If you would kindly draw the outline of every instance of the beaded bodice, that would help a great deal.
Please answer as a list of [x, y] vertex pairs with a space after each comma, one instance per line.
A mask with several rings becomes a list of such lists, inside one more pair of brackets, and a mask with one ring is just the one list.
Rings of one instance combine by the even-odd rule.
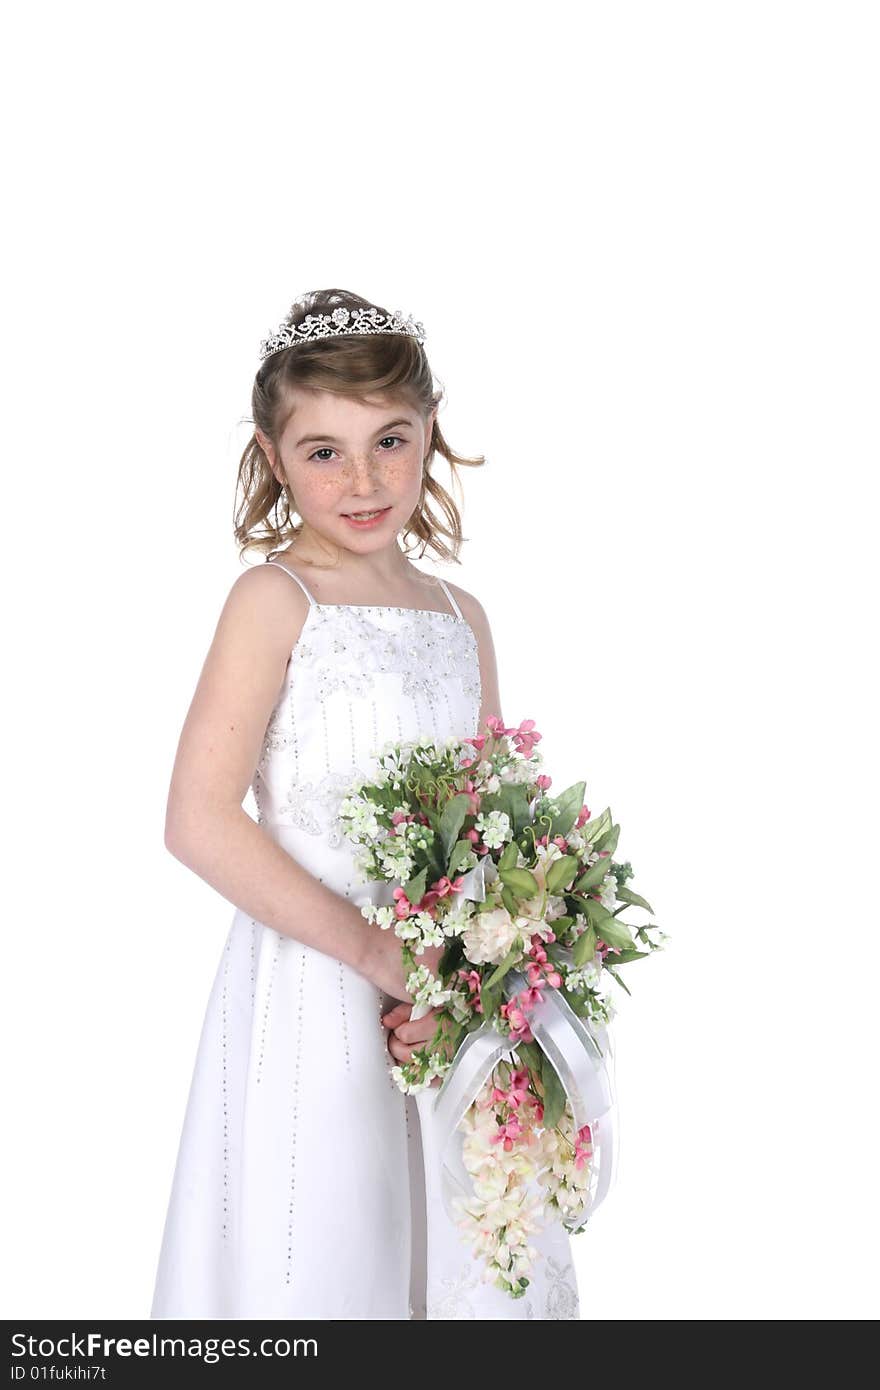
[[334, 849], [344, 842], [336, 814], [345, 790], [356, 775], [369, 776], [386, 741], [426, 736], [436, 738], [476, 734], [482, 697], [476, 637], [444, 585], [456, 613], [391, 607], [318, 604], [293, 572], [280, 565], [302, 587], [311, 601], [308, 614], [287, 666], [279, 695], [269, 720], [252, 785], [260, 823], [294, 828]]

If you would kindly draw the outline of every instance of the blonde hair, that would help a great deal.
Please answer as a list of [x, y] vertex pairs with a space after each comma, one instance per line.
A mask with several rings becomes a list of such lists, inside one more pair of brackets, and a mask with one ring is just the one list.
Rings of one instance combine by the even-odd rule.
[[[444, 399], [442, 390], [435, 391], [433, 377], [423, 346], [411, 335], [380, 333], [360, 336], [336, 336], [304, 342], [270, 355], [257, 371], [252, 392], [252, 422], [276, 447], [291, 413], [289, 390], [297, 387], [323, 390], [362, 401], [369, 395], [383, 394], [427, 414]], [[295, 502], [287, 485], [279, 482], [255, 432], [242, 453], [237, 480], [234, 532], [241, 558], [251, 549], [269, 553], [301, 534], [302, 522], [294, 523]], [[454, 484], [462, 491], [457, 466], [482, 466], [485, 456], [470, 458], [456, 454], [447, 443], [435, 417], [423, 474], [419, 501], [402, 534], [406, 555], [421, 542], [420, 557], [430, 548], [441, 560], [457, 560], [463, 538], [460, 512], [451, 494], [430, 474], [430, 466], [436, 453], [448, 461]], [[306, 294], [293, 305], [287, 321], [300, 324], [307, 314], [328, 314], [338, 307], [387, 310], [349, 291], [329, 289]], [[411, 547], [405, 543], [410, 536], [415, 538]]]

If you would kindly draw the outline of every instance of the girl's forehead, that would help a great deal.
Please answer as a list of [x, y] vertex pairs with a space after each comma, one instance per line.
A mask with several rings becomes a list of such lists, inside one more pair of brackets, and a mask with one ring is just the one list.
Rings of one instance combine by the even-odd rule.
[[418, 418], [418, 412], [412, 402], [400, 396], [374, 394], [362, 399], [337, 394], [327, 391], [298, 387], [288, 391], [283, 432], [288, 435], [295, 429], [330, 429], [332, 425], [342, 430], [347, 428], [358, 429], [382, 424], [389, 410], [414, 419]]

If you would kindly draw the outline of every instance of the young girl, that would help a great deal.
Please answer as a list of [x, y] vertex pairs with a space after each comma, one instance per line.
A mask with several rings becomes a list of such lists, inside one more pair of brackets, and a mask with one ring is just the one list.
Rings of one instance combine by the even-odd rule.
[[[436, 1032], [436, 1012], [412, 1022], [397, 936], [366, 920], [360, 910], [376, 885], [360, 883], [336, 814], [350, 780], [371, 773], [387, 740], [470, 736], [501, 711], [492, 639], [484, 610], [472, 594], [416, 569], [399, 543], [411, 536], [442, 559], [455, 561], [463, 537], [457, 505], [429, 470], [436, 452], [454, 467], [485, 462], [455, 455], [441, 433], [422, 327], [348, 292], [329, 290], [302, 297], [263, 349], [251, 399], [255, 433], [241, 460], [236, 537], [242, 549], [272, 553], [237, 578], [223, 608], [180, 739], [169, 794], [165, 842], [171, 852], [236, 906], [206, 1010], [176, 1163], [151, 1311], [151, 1318], [502, 1319], [580, 1317], [568, 1234], [554, 1221], [533, 1241], [541, 1253], [527, 1295], [517, 1301], [480, 1279], [482, 1267], [445, 1209], [432, 1130], [433, 1088], [405, 1097], [390, 1072]], [[249, 785], [257, 802], [257, 823], [242, 807]], [[424, 964], [436, 970], [443, 948], [425, 951]]]

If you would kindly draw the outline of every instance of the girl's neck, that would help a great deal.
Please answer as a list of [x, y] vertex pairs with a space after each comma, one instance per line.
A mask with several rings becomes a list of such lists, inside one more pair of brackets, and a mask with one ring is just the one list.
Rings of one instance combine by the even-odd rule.
[[435, 577], [421, 573], [404, 555], [398, 545], [394, 544], [380, 551], [365, 555], [343, 550], [335, 564], [333, 553], [320, 552], [311, 544], [294, 542], [289, 546], [270, 555], [301, 575], [317, 601], [334, 604], [382, 605], [420, 607], [429, 591], [435, 591], [440, 587]]

